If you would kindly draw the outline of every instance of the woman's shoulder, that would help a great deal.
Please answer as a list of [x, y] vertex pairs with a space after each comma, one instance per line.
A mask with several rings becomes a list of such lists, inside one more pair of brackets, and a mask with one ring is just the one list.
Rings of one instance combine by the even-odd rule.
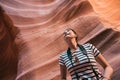
[[85, 43], [81, 45], [85, 46], [91, 46], [93, 44], [89, 43]]
[[65, 51], [61, 53], [60, 56], [65, 56], [67, 53], [67, 51]]

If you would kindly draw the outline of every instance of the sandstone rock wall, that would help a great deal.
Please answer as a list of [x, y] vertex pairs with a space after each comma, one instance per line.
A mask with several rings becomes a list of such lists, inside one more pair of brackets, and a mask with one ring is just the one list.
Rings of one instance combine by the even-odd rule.
[[[17, 35], [16, 34], [15, 30], [11, 31], [16, 37], [15, 40], [10, 40], [9, 37], [11, 38], [13, 35], [6, 31], [9, 31], [9, 30], [6, 25], [2, 25], [2, 20], [1, 21], [0, 29], [2, 34], [0, 34], [0, 43], [2, 43], [2, 45], [0, 44], [0, 48], [2, 49], [0, 50], [0, 54], [3, 54], [3, 55], [0, 55], [0, 63], [4, 63], [0, 65], [0, 69], [3, 73], [0, 74], [1, 77], [1, 79], [3, 78], [3, 80], [12, 80], [14, 77], [13, 78], [9, 78], [12, 77], [14, 75], [17, 77], [15, 78], [16, 80], [59, 80], [60, 78], [58, 59], [60, 53], [67, 49], [67, 44], [65, 42], [63, 38], [62, 33], [67, 28], [73, 28], [78, 34], [79, 35], [79, 43], [83, 44], [83, 43], [88, 42], [92, 43], [98, 47], [105, 57], [112, 66], [114, 68], [114, 75], [113, 75], [114, 80], [119, 80], [120, 78], [119, 75], [120, 74], [119, 71], [120, 71], [119, 65], [120, 66], [119, 61], [120, 59], [120, 50], [119, 47], [120, 47], [120, 33], [113, 30], [107, 27], [112, 27], [108, 25], [104, 25], [101, 23], [101, 21], [104, 22], [104, 18], [106, 18], [107, 16], [109, 16], [110, 18], [108, 19], [108, 24], [110, 20], [112, 22], [112, 18], [114, 18], [113, 21], [114, 21], [112, 25], [119, 25], [119, 18], [116, 17], [114, 18], [114, 16], [112, 17], [109, 16], [111, 12], [111, 15], [115, 14], [116, 13], [116, 11], [119, 12], [118, 9], [116, 10], [116, 7], [111, 8], [114, 10], [112, 10], [112, 14], [111, 11], [110, 12], [109, 15], [107, 15], [107, 13], [102, 13], [102, 11], [104, 12], [105, 10], [96, 8], [96, 3], [95, 2], [91, 0], [90, 1], [92, 5], [91, 7], [90, 3], [87, 0], [0, 0], [0, 4], [3, 8], [5, 10], [6, 13], [12, 19], [14, 26], [12, 26], [12, 28], [17, 28], [19, 31], [18, 32]], [[13, 47], [10, 47], [13, 46], [14, 41], [18, 45]], [[104, 4], [100, 4], [99, 7], [101, 8], [101, 6], [107, 6]], [[18, 48], [18, 53], [13, 51], [16, 50], [16, 48]], [[11, 75], [8, 72], [12, 72], [13, 74]], [[107, 15], [107, 16], [104, 17], [101, 16], [103, 14], [103, 16], [105, 15]], [[8, 65], [4, 65], [7, 61]], [[15, 65], [16, 66], [18, 65], [17, 69], [16, 67], [13, 67]], [[109, 7], [108, 8], [107, 7], [104, 8], [109, 9]], [[10, 70], [7, 70], [8, 68], [9, 67]], [[16, 76], [16, 71], [17, 71], [17, 76]], [[119, 14], [115, 16], [118, 16], [119, 17]], [[113, 5], [112, 1], [111, 4]], [[18, 63], [17, 63], [17, 60], [18, 60]], [[16, 63], [14, 63], [14, 60]], [[4, 78], [7, 78], [7, 79], [4, 79]], [[94, 12], [94, 10], [96, 11]], [[8, 45], [7, 43], [9, 43]], [[5, 50], [3, 51], [3, 49]], [[13, 64], [11, 64], [12, 62]], [[12, 67], [10, 67], [12, 65]], [[68, 78], [70, 78], [69, 76]], [[103, 0], [100, 0], [103, 1]], [[105, 0], [108, 1], [108, 0]], [[110, 3], [109, 3], [110, 6]], [[13, 27], [16, 26], [16, 27]], [[106, 3], [107, 4], [107, 2]], [[93, 6], [93, 8], [92, 7]], [[97, 14], [96, 13], [97, 12]]]

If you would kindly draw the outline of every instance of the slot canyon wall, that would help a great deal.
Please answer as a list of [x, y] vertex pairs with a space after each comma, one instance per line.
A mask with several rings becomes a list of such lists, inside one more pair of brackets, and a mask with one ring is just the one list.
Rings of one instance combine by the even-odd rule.
[[[101, 1], [95, 0], [38, 0], [0, 0], [0, 4], [3, 8], [5, 10], [4, 14], [2, 10], [0, 12], [0, 73], [0, 80], [60, 80], [60, 74], [58, 60], [60, 53], [61, 53], [67, 49], [67, 45], [64, 40], [62, 35], [63, 31], [67, 28], [71, 28], [73, 29], [78, 33], [79, 37], [79, 43], [83, 44], [84, 43], [88, 42], [92, 43], [102, 52], [104, 56], [114, 69], [113, 80], [119, 80], [120, 78], [120, 62], [119, 64], [120, 56], [120, 48], [119, 50], [120, 44], [120, 5], [119, 7], [120, 1], [118, 0], [99, 0]], [[70, 79], [70, 76], [68, 76], [68, 80]], [[103, 70], [101, 67], [99, 69]]]

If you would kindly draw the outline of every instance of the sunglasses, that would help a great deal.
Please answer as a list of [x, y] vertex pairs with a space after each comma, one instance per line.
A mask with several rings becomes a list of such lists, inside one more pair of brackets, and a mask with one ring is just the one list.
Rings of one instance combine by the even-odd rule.
[[68, 29], [64, 31], [63, 34], [64, 36], [71, 33], [69, 32], [73, 30], [70, 29]]

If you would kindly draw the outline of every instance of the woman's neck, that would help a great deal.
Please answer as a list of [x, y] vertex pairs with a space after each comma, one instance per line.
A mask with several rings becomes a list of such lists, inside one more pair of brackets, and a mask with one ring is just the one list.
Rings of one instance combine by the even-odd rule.
[[68, 42], [69, 48], [70, 46], [71, 51], [75, 51], [78, 47], [78, 45], [75, 39], [71, 40]]

